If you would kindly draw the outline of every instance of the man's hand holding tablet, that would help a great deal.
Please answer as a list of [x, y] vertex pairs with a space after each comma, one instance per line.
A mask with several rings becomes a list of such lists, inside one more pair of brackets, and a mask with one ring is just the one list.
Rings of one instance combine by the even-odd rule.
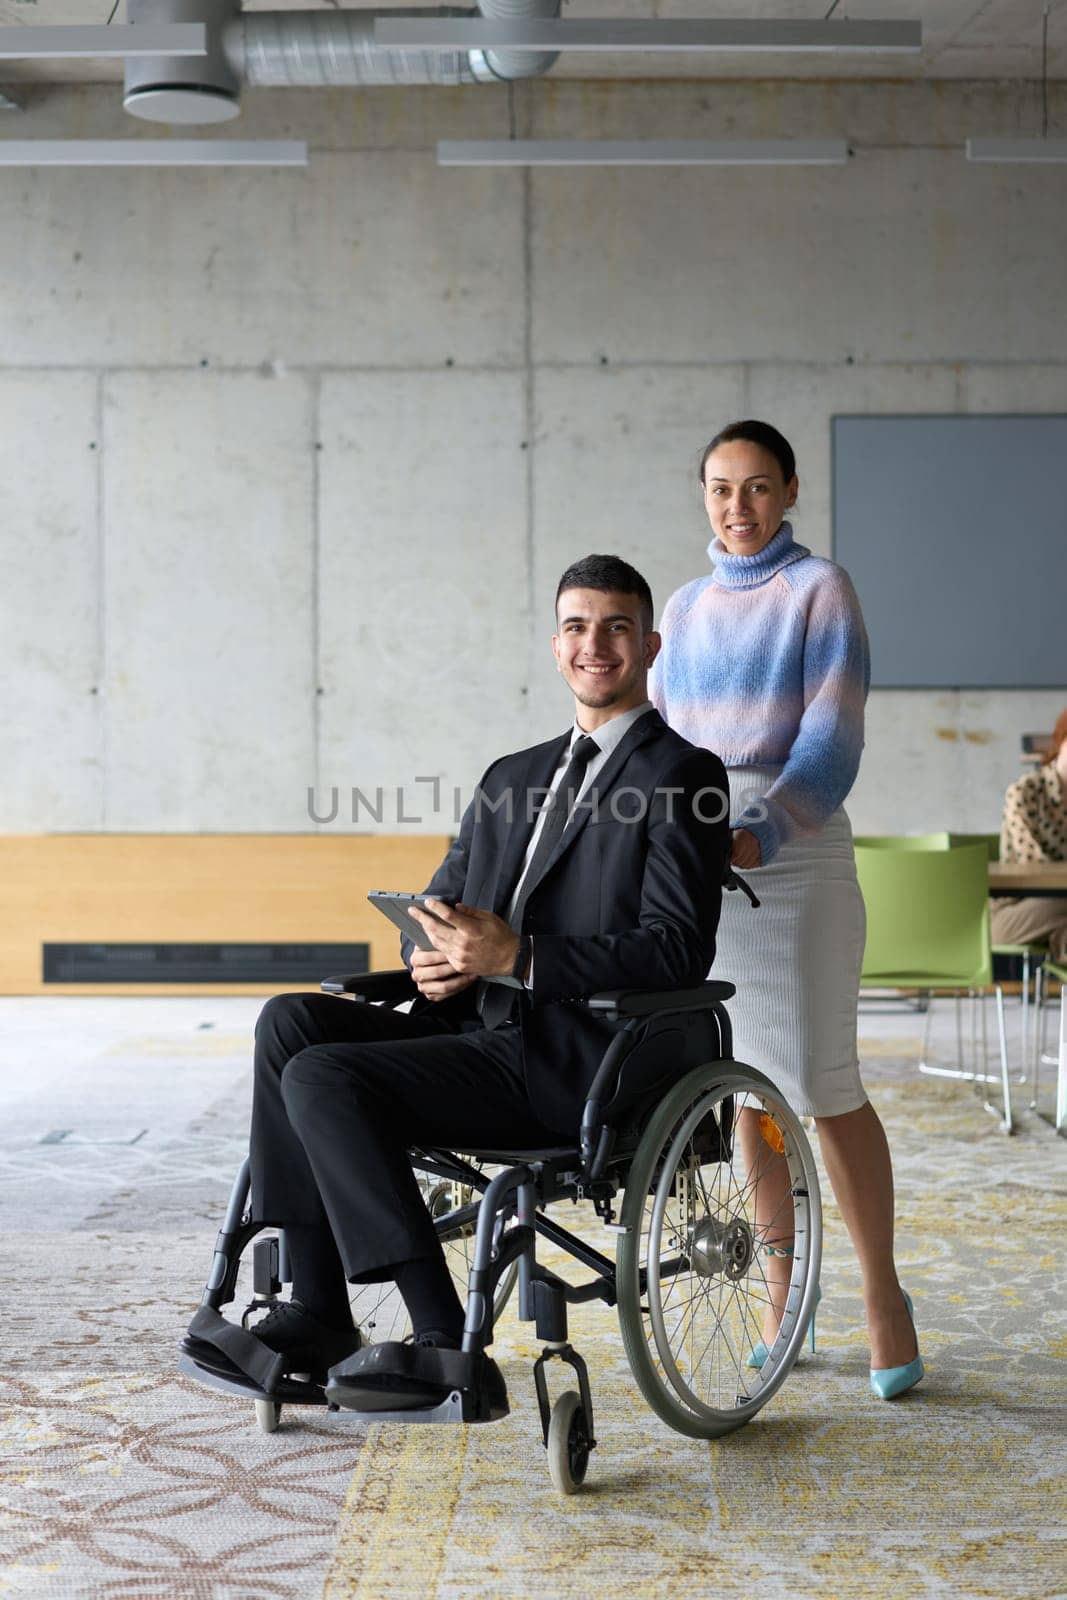
[[458, 903], [453, 907], [429, 897], [410, 910], [438, 952], [447, 957], [454, 972], [470, 978], [511, 978], [519, 947], [519, 938], [505, 921], [490, 911]]
[[421, 993], [430, 1000], [440, 1000], [465, 989], [478, 978], [511, 977], [520, 941], [508, 924], [494, 913], [460, 903], [453, 906], [428, 895], [370, 895], [371, 901], [401, 927], [400, 912], [421, 931], [415, 948], [411, 954], [411, 973]]
[[410, 955], [410, 969], [419, 992], [430, 1001], [443, 1000], [466, 989], [475, 981], [473, 976], [458, 973], [451, 965], [446, 955], [435, 948], [428, 933], [414, 918], [412, 910], [431, 903], [447, 913], [452, 910], [444, 902], [432, 901], [425, 895], [402, 894], [380, 891], [367, 896], [372, 904], [416, 944]]

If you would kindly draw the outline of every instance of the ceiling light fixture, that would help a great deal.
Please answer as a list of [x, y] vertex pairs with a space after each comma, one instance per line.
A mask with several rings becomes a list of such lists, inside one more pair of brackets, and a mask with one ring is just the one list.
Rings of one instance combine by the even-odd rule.
[[548, 166], [839, 165], [848, 162], [850, 151], [845, 140], [750, 140], [728, 141], [685, 140], [443, 140], [436, 145], [439, 166]]
[[203, 23], [167, 24], [63, 26], [0, 26], [0, 60], [31, 59], [83, 59], [100, 57], [203, 56], [207, 53], [206, 29]]
[[1060, 163], [1067, 161], [1067, 139], [1048, 137], [1048, 29], [1049, 5], [1044, 4], [1042, 16], [1041, 62], [1041, 102], [1042, 122], [1040, 138], [971, 138], [966, 141], [966, 156], [969, 161], [979, 163], [1021, 163], [1025, 162]]
[[572, 20], [528, 18], [504, 21], [462, 17], [429, 17], [380, 16], [374, 24], [374, 44], [387, 48], [436, 51], [476, 50], [693, 52], [831, 52], [848, 51], [915, 52], [922, 48], [922, 23], [907, 21], [825, 21], [689, 19], [637, 19], [625, 18]]
[[127, 139], [123, 140], [20, 140], [2, 139], [0, 143], [0, 166], [115, 167], [163, 166], [169, 167], [218, 166], [270, 167], [307, 165], [307, 144], [294, 141], [180, 140]]
[[966, 141], [966, 154], [968, 160], [976, 163], [1015, 162], [1061, 163], [1067, 160], [1067, 138], [971, 138]]

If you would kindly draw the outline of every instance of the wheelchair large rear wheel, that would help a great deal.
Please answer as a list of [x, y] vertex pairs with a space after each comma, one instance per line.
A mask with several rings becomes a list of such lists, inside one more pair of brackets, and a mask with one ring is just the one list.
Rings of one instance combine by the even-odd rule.
[[[461, 1301], [465, 1306], [474, 1250], [475, 1222], [469, 1218], [458, 1224], [451, 1220], [455, 1213], [477, 1201], [478, 1193], [469, 1185], [453, 1182], [420, 1172], [416, 1161], [416, 1172]], [[367, 1343], [403, 1340], [412, 1330], [406, 1307], [394, 1282], [350, 1285], [350, 1305], [353, 1318]], [[500, 1317], [512, 1292], [517, 1274], [517, 1263], [512, 1263], [505, 1271], [497, 1285], [494, 1301], [494, 1321]]]
[[816, 1299], [821, 1252], [821, 1218], [817, 1172], [802, 1125], [774, 1086], [756, 1070], [732, 1061], [717, 1061], [695, 1069], [675, 1085], [648, 1121], [627, 1176], [617, 1257], [619, 1315], [625, 1348], [635, 1379], [655, 1412], [675, 1430], [693, 1437], [715, 1438], [748, 1422], [782, 1385], [799, 1352]]

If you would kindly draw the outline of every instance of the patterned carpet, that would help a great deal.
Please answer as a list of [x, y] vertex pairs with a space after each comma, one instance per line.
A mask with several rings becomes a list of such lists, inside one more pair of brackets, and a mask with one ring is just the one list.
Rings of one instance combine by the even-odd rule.
[[[928, 1378], [905, 1400], [889, 1406], [870, 1397], [855, 1267], [829, 1200], [818, 1346], [751, 1426], [717, 1443], [675, 1436], [646, 1409], [629, 1377], [613, 1312], [585, 1307], [572, 1314], [571, 1337], [590, 1363], [599, 1439], [584, 1492], [563, 1500], [550, 1488], [528, 1366], [537, 1349], [526, 1327], [505, 1316], [496, 1346], [514, 1405], [506, 1422], [470, 1429], [352, 1425], [320, 1413], [286, 1412], [277, 1434], [260, 1434], [248, 1405], [204, 1390], [175, 1373], [175, 1345], [197, 1297], [230, 1177], [241, 1152], [248, 1088], [230, 1072], [217, 1096], [176, 1136], [153, 1145], [133, 1096], [112, 1117], [116, 1137], [29, 1139], [23, 1130], [1, 1153], [5, 1334], [0, 1515], [0, 1595], [66, 1600], [260, 1600], [275, 1596], [341, 1600], [568, 1600], [604, 1592], [619, 1600], [748, 1596], [840, 1600], [891, 1593], [928, 1600], [1048, 1600], [1067, 1593], [1064, 1482], [1063, 1143], [1033, 1121], [1008, 1141], [961, 1086], [894, 1073], [876, 1043], [869, 1084], [895, 1148], [901, 1276], [913, 1294]], [[128, 1056], [179, 1074], [190, 1041], [127, 1040]], [[245, 1037], [214, 1035], [199, 1051], [238, 1063]]]

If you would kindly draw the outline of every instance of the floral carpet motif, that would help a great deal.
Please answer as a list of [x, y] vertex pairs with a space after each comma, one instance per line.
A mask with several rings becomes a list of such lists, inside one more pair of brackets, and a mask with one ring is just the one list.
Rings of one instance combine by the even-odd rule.
[[[0, 1595], [44, 1600], [469, 1600], [573, 1600], [602, 1592], [617, 1600], [734, 1597], [846, 1600], [889, 1593], [928, 1600], [1050, 1600], [1067, 1592], [1064, 1483], [1064, 1144], [1033, 1120], [1008, 1141], [960, 1085], [904, 1077], [877, 1060], [868, 1085], [888, 1128], [897, 1167], [900, 1276], [912, 1293], [928, 1377], [909, 1397], [888, 1406], [870, 1396], [856, 1266], [829, 1199], [817, 1346], [752, 1425], [718, 1442], [675, 1436], [648, 1411], [628, 1372], [613, 1311], [585, 1306], [572, 1313], [571, 1338], [591, 1367], [598, 1443], [583, 1493], [561, 1500], [548, 1482], [529, 1366], [538, 1349], [531, 1329], [505, 1314], [495, 1347], [512, 1395], [511, 1417], [480, 1429], [363, 1426], [316, 1411], [287, 1411], [273, 1436], [257, 1431], [251, 1405], [201, 1388], [176, 1373], [176, 1343], [197, 1299], [242, 1138], [247, 1093], [225, 1092], [165, 1147], [28, 1143], [0, 1154], [0, 1195], [8, 1194], [2, 1261], [6, 1340], [0, 1428]], [[155, 1069], [166, 1050], [145, 1048], [144, 1060]]]

